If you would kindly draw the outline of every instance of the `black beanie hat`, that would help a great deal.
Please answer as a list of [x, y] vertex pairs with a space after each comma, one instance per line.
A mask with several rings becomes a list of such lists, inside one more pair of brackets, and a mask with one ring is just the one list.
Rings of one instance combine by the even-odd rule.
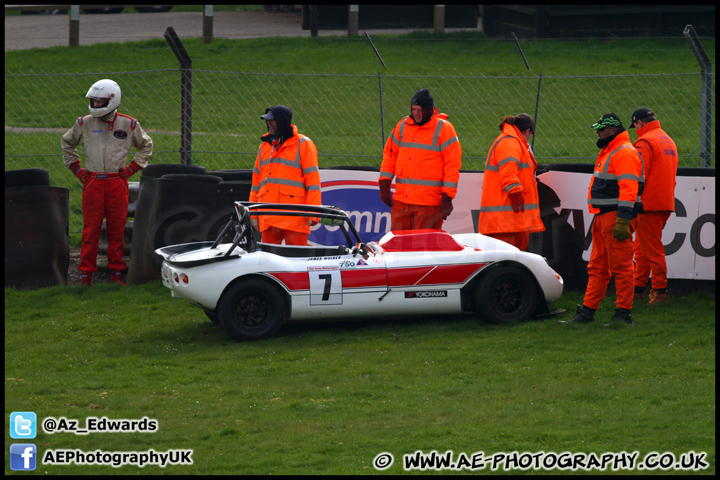
[[423, 89], [416, 91], [411, 100], [411, 105], [418, 105], [425, 109], [433, 110], [434, 106], [434, 100], [428, 89]]

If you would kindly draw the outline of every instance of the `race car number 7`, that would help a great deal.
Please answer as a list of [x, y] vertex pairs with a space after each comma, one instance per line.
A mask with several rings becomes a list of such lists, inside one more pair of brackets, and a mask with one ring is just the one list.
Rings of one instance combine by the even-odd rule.
[[342, 305], [342, 279], [339, 267], [308, 267], [310, 294], [310, 305]]

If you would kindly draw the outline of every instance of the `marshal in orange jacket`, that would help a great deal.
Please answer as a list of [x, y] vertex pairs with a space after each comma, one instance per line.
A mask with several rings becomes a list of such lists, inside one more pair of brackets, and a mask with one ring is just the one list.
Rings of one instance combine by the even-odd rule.
[[[265, 134], [258, 150], [252, 177], [252, 184], [249, 201], [254, 202], [321, 205], [321, 188], [316, 145], [307, 137], [299, 133], [296, 125], [292, 125], [293, 136], [284, 141], [278, 149], [265, 139], [269, 134]], [[264, 231], [271, 226], [303, 233], [309, 233], [308, 219], [304, 217], [287, 217], [259, 216], [260, 231]]]
[[600, 214], [612, 211], [618, 211], [617, 216], [629, 220], [635, 217], [641, 205], [640, 196], [643, 192], [644, 179], [642, 159], [630, 142], [628, 131], [622, 131], [611, 142], [600, 151], [588, 189], [588, 200], [589, 212], [593, 214]]
[[645, 171], [645, 185], [642, 195], [643, 207], [645, 211], [674, 211], [676, 178], [678, 163], [677, 149], [674, 142], [661, 128], [660, 122], [656, 120], [648, 123], [641, 128], [637, 130], [638, 139], [634, 142], [634, 146], [640, 154], [644, 163]]
[[439, 113], [436, 107], [430, 120], [422, 126], [416, 124], [411, 116], [405, 117], [397, 124], [387, 141], [383, 153], [383, 160], [380, 170], [379, 180], [396, 178], [396, 187], [393, 199], [412, 205], [440, 206], [443, 192], [453, 199], [456, 195], [461, 165], [462, 150], [454, 127], [447, 119], [447, 115]]
[[[537, 163], [526, 140], [516, 126], [505, 123], [502, 132], [495, 140], [488, 155], [484, 173], [478, 231], [483, 234], [534, 232], [544, 231], [545, 227], [541, 221], [535, 173], [537, 169]], [[509, 193], [522, 192], [525, 203], [525, 211], [517, 213], [512, 210]]]

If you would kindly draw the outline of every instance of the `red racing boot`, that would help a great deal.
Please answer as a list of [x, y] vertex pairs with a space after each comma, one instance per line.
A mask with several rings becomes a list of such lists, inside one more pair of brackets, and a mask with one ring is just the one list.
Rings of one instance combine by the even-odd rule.
[[92, 273], [88, 272], [82, 272], [81, 275], [81, 284], [79, 285], [83, 285], [92, 286]]
[[110, 271], [111, 275], [111, 283], [115, 284], [119, 284], [124, 286], [125, 284], [122, 280], [121, 275], [121, 271], [117, 270], [112, 270]]

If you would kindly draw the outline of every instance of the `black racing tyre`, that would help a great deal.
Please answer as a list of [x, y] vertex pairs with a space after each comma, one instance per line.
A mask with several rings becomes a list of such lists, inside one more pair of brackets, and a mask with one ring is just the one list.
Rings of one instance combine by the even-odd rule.
[[142, 176], [146, 176], [159, 178], [166, 174], [206, 174], [206, 169], [204, 167], [196, 165], [176, 164], [151, 164], [142, 170]]
[[223, 178], [224, 181], [252, 181], [253, 170], [245, 170], [237, 169], [235, 170], [222, 170], [208, 171], [207, 174], [217, 176]]
[[223, 179], [219, 177], [211, 175], [201, 174], [166, 174], [161, 177], [161, 180], [166, 180], [187, 181], [209, 183], [220, 183]]
[[9, 170], [5, 171], [5, 187], [47, 186], [50, 185], [48, 169], [43, 168], [31, 168], [25, 169]]
[[286, 305], [283, 297], [277, 288], [262, 280], [249, 279], [239, 282], [228, 289], [223, 295], [219, 305], [218, 311], [220, 322], [227, 332], [237, 341], [253, 340], [270, 337], [277, 332], [285, 319], [286, 313]]
[[525, 270], [517, 266], [509, 265], [500, 265], [487, 272], [475, 287], [474, 298], [476, 311], [487, 321], [497, 324], [504, 324], [525, 321], [533, 315], [537, 306], [538, 298], [538, 289], [531, 275]]

